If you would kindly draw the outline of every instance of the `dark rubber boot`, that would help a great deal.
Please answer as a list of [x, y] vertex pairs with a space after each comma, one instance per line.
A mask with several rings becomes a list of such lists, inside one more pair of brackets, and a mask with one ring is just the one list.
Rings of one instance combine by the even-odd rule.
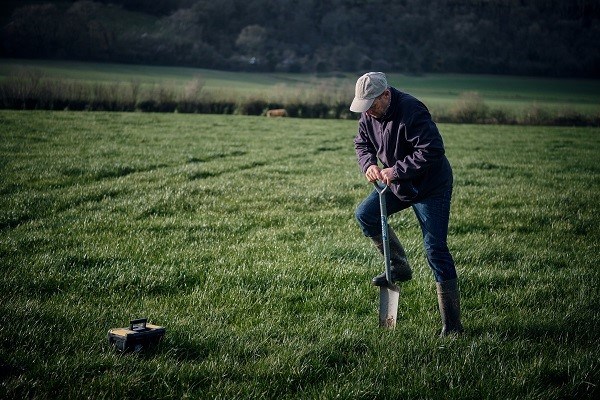
[[[407, 260], [406, 254], [398, 238], [392, 229], [388, 228], [391, 268], [391, 277], [393, 282], [404, 282], [412, 279], [412, 271]], [[386, 273], [384, 272], [376, 276], [372, 280], [372, 284], [376, 286], [382, 286], [387, 284]], [[371, 238], [373, 241], [375, 246], [382, 255], [384, 254], [382, 236], [380, 235]]]
[[439, 307], [443, 326], [440, 337], [450, 336], [449, 335], [462, 333], [463, 329], [460, 318], [460, 298], [457, 278], [449, 281], [440, 282], [436, 282], [436, 287]]

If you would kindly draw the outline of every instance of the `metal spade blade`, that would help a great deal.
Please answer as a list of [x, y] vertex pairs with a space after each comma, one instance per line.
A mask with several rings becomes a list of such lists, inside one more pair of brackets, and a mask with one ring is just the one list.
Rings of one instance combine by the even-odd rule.
[[380, 286], [380, 294], [379, 317], [379, 326], [385, 328], [394, 328], [396, 325], [400, 290], [398, 286], [391, 284], [393, 285]]

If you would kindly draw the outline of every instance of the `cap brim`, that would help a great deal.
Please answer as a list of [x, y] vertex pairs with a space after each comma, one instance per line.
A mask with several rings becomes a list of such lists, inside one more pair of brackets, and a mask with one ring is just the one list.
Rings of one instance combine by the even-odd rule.
[[350, 107], [350, 111], [360, 113], [367, 111], [370, 108], [374, 101], [374, 99], [360, 99], [354, 98], [353, 102], [352, 102]]

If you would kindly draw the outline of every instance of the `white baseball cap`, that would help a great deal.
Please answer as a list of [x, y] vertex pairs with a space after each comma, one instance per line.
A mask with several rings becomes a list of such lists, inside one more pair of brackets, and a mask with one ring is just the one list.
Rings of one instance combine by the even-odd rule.
[[385, 74], [381, 72], [369, 72], [360, 77], [357, 81], [355, 89], [355, 96], [350, 107], [350, 111], [360, 113], [367, 111], [371, 106], [375, 99], [383, 93], [388, 87], [387, 80]]

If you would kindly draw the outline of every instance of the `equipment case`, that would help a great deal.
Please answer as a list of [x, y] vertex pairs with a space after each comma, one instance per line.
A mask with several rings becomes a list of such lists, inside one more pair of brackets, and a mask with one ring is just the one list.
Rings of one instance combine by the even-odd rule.
[[156, 344], [161, 340], [165, 333], [165, 328], [157, 325], [148, 324], [146, 318], [129, 321], [131, 325], [127, 328], [120, 328], [110, 329], [108, 332], [108, 340], [110, 345], [115, 347], [122, 352], [133, 351], [137, 352]]

